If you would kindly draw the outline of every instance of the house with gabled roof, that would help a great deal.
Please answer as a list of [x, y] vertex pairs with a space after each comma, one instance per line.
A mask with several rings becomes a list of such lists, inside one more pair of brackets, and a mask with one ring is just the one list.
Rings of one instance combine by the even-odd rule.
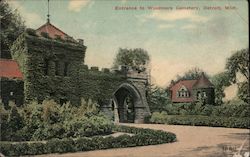
[[181, 80], [171, 85], [169, 89], [170, 93], [171, 101], [174, 103], [189, 103], [201, 101], [207, 104], [214, 104], [215, 95], [214, 92], [214, 86], [205, 75], [203, 72], [200, 77], [198, 79], [192, 80]]

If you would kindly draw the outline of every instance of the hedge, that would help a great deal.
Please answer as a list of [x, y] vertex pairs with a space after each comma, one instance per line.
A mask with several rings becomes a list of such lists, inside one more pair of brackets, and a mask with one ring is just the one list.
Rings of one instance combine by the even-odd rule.
[[201, 126], [221, 127], [234, 128], [250, 128], [250, 120], [249, 118], [245, 118], [227, 117], [210, 116], [190, 115], [165, 115], [163, 114], [159, 117], [158, 113], [156, 118], [153, 114], [149, 122], [156, 123], [161, 123], [176, 125], [182, 125]]
[[135, 134], [133, 135], [123, 135], [116, 137], [111, 136], [107, 137], [96, 136], [92, 138], [84, 137], [76, 139], [69, 138], [65, 139], [52, 139], [45, 142], [39, 141], [41, 142], [0, 142], [0, 147], [1, 153], [7, 156], [33, 155], [53, 153], [64, 153], [69, 152], [86, 151], [103, 149], [129, 147], [142, 146], [159, 144], [172, 142], [176, 141], [176, 135], [172, 133], [156, 130], [137, 128], [125, 126], [115, 126], [113, 131], [120, 131]]

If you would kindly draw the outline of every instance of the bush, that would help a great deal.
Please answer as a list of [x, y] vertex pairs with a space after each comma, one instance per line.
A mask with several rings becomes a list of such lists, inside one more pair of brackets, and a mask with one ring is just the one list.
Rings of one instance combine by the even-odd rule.
[[232, 100], [228, 102], [227, 102], [220, 106], [209, 105], [207, 104], [205, 105], [199, 102], [195, 103], [181, 103], [171, 104], [167, 104], [164, 110], [162, 111], [166, 111], [168, 115], [198, 115], [209, 116], [228, 117], [236, 117], [241, 118], [248, 117], [250, 114], [250, 105], [245, 102], [241, 100]]
[[[163, 124], [161, 123], [176, 125], [183, 125], [202, 126], [221, 127], [236, 128], [250, 128], [249, 119], [250, 118], [245, 118], [227, 117], [209, 116], [188, 115], [166, 115], [164, 119], [164, 123], [162, 120], [156, 121], [151, 121], [152, 123], [156, 123]], [[153, 115], [151, 119], [154, 118]]]
[[151, 117], [150, 120], [150, 122], [155, 123], [164, 124], [166, 120], [167, 116], [167, 113], [163, 111], [164, 112], [159, 113], [161, 112], [154, 112]]
[[116, 137], [101, 137], [99, 136], [91, 138], [83, 137], [74, 140], [70, 138], [62, 139], [52, 139], [45, 142], [17, 142], [13, 143], [7, 142], [0, 142], [0, 149], [3, 154], [9, 156], [33, 155], [53, 153], [61, 153], [81, 151], [98, 150], [98, 149], [117, 148], [130, 147], [139, 146], [152, 145], [172, 142], [176, 141], [176, 135], [172, 133], [156, 130], [137, 128], [125, 126], [115, 126], [114, 129], [115, 131], [131, 133], [135, 135], [130, 136], [128, 135], [123, 135]]
[[29, 35], [34, 36], [39, 36], [37, 35], [35, 30], [30, 28], [27, 28], [26, 31]]
[[2, 140], [7, 141], [18, 141], [41, 140], [47, 140], [53, 138], [63, 138], [72, 137], [77, 138], [85, 136], [92, 136], [102, 134], [110, 134], [112, 130], [112, 125], [111, 121], [99, 112], [98, 108], [98, 104], [89, 99], [88, 101], [82, 100], [81, 104], [77, 107], [72, 106], [69, 102], [61, 106], [52, 100], [45, 100], [40, 104], [33, 102], [20, 108], [13, 106], [11, 110], [7, 111], [1, 106], [0, 110], [2, 121], [2, 133], [3, 137]]

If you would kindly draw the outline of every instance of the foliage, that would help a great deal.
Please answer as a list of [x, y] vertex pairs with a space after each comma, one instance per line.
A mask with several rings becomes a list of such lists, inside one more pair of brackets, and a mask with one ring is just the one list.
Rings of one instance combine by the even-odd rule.
[[[9, 102], [15, 100], [15, 102], [17, 106], [21, 106], [23, 102], [23, 81], [18, 79], [10, 79], [1, 77], [0, 86], [1, 91], [0, 91], [2, 102], [4, 105], [5, 109], [10, 109]], [[12, 93], [12, 94], [9, 93], [13, 92]]]
[[25, 28], [24, 23], [19, 14], [17, 11], [12, 9], [9, 5], [6, 0], [2, 0], [0, 3], [0, 8], [1, 34], [1, 55], [0, 57], [3, 58], [11, 58], [10, 49], [10, 47], [19, 35], [23, 32]]
[[133, 49], [129, 49], [125, 48], [125, 49], [120, 48], [114, 60], [113, 67], [117, 69], [119, 65], [120, 66], [126, 66], [130, 67], [134, 70], [138, 71], [139, 72], [143, 72], [149, 67], [147, 67], [150, 60], [150, 58], [147, 51], [143, 49], [139, 48]]
[[176, 141], [176, 135], [172, 133], [156, 130], [137, 128], [125, 126], [115, 126], [113, 131], [126, 132], [134, 135], [122, 135], [117, 137], [109, 136], [104, 138], [99, 136], [90, 138], [84, 137], [79, 138], [75, 139], [70, 138], [58, 139], [53, 139], [43, 142], [17, 142], [13, 143], [7, 142], [0, 142], [0, 149], [3, 154], [9, 156], [33, 155], [53, 153], [61, 153], [81, 151], [85, 151], [102, 149], [113, 148], [131, 147], [140, 146], [153, 145], [172, 142]]
[[221, 100], [225, 97], [225, 93], [224, 92], [225, 88], [231, 85], [230, 78], [231, 80], [229, 73], [227, 72], [222, 72], [218, 74], [217, 74], [212, 77], [212, 82], [215, 88], [215, 104], [220, 105], [224, 102]]
[[11, 129], [11, 132], [16, 132], [16, 131], [21, 129], [22, 127], [22, 122], [23, 124], [22, 119], [22, 118], [18, 112], [17, 108], [16, 106], [12, 106], [12, 108], [11, 108], [8, 120], [8, 125]]
[[[86, 47], [78, 43], [74, 43], [62, 42], [58, 40], [43, 38], [45, 37], [37, 37], [32, 34], [32, 30], [27, 29], [27, 31], [21, 35], [20, 35], [11, 48], [13, 57], [19, 64], [24, 77], [24, 91], [25, 103], [29, 103], [33, 100], [37, 100], [40, 104], [44, 99], [52, 99], [61, 104], [66, 101], [70, 101], [72, 105], [79, 105], [81, 102], [81, 98], [96, 100], [100, 105], [104, 104], [98, 100], [104, 101], [111, 98], [113, 93], [119, 85], [127, 81], [124, 75], [108, 72], [88, 70], [84, 64], [84, 60]], [[45, 73], [46, 65], [48, 64], [47, 74]], [[67, 76], [64, 75], [64, 70], [67, 69]], [[67, 62], [68, 68], [64, 68]], [[56, 63], [58, 63], [58, 67], [56, 69]], [[67, 53], [69, 52], [75, 52], [73, 53]], [[56, 76], [56, 71], [58, 72]]]
[[166, 105], [170, 103], [171, 102], [169, 96], [168, 97], [168, 92], [164, 89], [157, 86], [153, 86], [153, 84], [148, 91], [148, 97], [147, 95], [148, 101], [148, 102], [150, 109], [151, 112], [166, 110]]
[[232, 56], [228, 58], [226, 65], [226, 69], [227, 69], [230, 75], [231, 81], [234, 83], [236, 83], [236, 76], [238, 72], [243, 75], [248, 82], [249, 82], [249, 48], [247, 48], [235, 52]]
[[[78, 107], [73, 107], [70, 103], [66, 103], [61, 106], [52, 100], [46, 100], [41, 104], [36, 103], [38, 102], [33, 102], [17, 110], [15, 106], [12, 109], [8, 114], [9, 118], [4, 120], [3, 135], [3, 140], [10, 140], [10, 136], [13, 140], [17, 141], [40, 140], [45, 140], [53, 138], [59, 138], [72, 137], [76, 138], [86, 136], [90, 136], [102, 134], [107, 134], [111, 133], [112, 124], [105, 116], [100, 113], [95, 105], [97, 104], [91, 100], [86, 101], [82, 100], [82, 104]], [[7, 112], [2, 110], [1, 112]]]
[[167, 117], [167, 113], [165, 112], [160, 112], [162, 113], [158, 112], [153, 112], [153, 113], [149, 121], [153, 123], [164, 124], [165, 122]]
[[207, 74], [201, 69], [197, 67], [193, 68], [184, 73], [182, 76], [178, 75], [177, 74], [177, 78], [176, 80], [172, 80], [171, 83], [172, 84], [174, 84], [181, 80], [194, 80], [199, 79], [199, 78], [203, 72], [208, 78], [209, 78]]
[[245, 118], [249, 117], [250, 113], [250, 105], [245, 102], [241, 100], [234, 100], [227, 102], [221, 106], [217, 106], [213, 109], [212, 113], [212, 116], [230, 117]]
[[249, 84], [246, 80], [245, 82], [238, 83], [238, 93], [237, 94], [238, 98], [239, 98], [245, 102], [249, 103], [250, 98], [249, 91]]
[[[153, 123], [158, 123], [162, 124], [162, 123], [174, 125], [183, 125], [202, 126], [220, 127], [239, 128], [250, 128], [249, 119], [249, 117], [242, 118], [228, 117], [209, 116], [193, 115], [165, 115], [165, 118], [162, 114], [162, 119], [156, 122], [154, 117], [150, 118], [155, 121], [150, 121]], [[164, 121], [161, 120], [164, 119]]]
[[[249, 48], [245, 48], [247, 49], [242, 49], [235, 52], [232, 56], [228, 58], [226, 65], [226, 69], [228, 72], [230, 77], [230, 81], [233, 83], [237, 83], [239, 84], [238, 87], [239, 90], [238, 94], [239, 98], [240, 98], [246, 102], [249, 102], [249, 91], [247, 85], [248, 87], [249, 81]], [[242, 75], [244, 77], [245, 81], [240, 83], [238, 83], [237, 79], [237, 75], [238, 73]]]
[[[250, 113], [249, 105], [243, 101], [241, 100], [232, 100], [228, 102], [227, 102], [222, 105], [218, 106], [204, 104], [200, 102], [194, 103], [185, 103], [167, 104], [164, 110], [161, 110], [167, 113], [165, 114], [167, 115], [197, 115], [212, 116], [231, 117], [243, 118], [248, 116]], [[162, 117], [159, 114], [160, 111], [158, 111], [156, 115], [156, 117]]]

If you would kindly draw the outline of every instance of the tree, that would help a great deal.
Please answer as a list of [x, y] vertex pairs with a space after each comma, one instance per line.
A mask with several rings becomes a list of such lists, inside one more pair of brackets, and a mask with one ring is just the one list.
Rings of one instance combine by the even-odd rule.
[[181, 75], [177, 75], [177, 79], [175, 80], [171, 80], [171, 85], [176, 83], [177, 82], [181, 80], [194, 80], [199, 79], [199, 78], [203, 72], [208, 78], [208, 75], [201, 69], [197, 67], [196, 67], [194, 68], [193, 68], [184, 73], [184, 75], [180, 76]]
[[164, 89], [157, 86], [151, 85], [149, 90], [148, 91], [148, 96], [147, 96], [149, 104], [150, 110], [152, 112], [156, 112], [156, 111], [160, 112], [166, 110], [166, 106], [171, 103], [171, 100], [170, 100], [168, 92]]
[[[250, 101], [249, 100], [249, 92], [248, 88], [249, 80], [249, 48], [247, 48], [235, 52], [232, 56], [228, 58], [226, 65], [226, 68], [228, 72], [230, 77], [230, 81], [233, 83], [237, 83], [238, 85], [238, 94], [237, 92], [238, 97], [246, 102]], [[237, 74], [241, 74], [245, 79], [246, 80], [242, 82], [238, 82], [237, 78]]]
[[1, 47], [0, 58], [4, 58], [11, 59], [10, 48], [16, 39], [24, 30], [25, 29], [24, 22], [17, 11], [12, 9], [6, 1], [7, 0], [2, 0], [0, 3], [0, 13], [1, 31], [0, 33], [1, 37]]
[[114, 60], [113, 67], [117, 69], [120, 66], [128, 66], [135, 70], [139, 72], [143, 72], [148, 68], [148, 64], [150, 60], [150, 58], [147, 51], [143, 49], [139, 48], [133, 49], [129, 49], [125, 48], [125, 49], [120, 48]]
[[237, 81], [237, 77], [236, 79], [237, 73], [238, 73], [242, 74], [249, 83], [249, 49], [247, 48], [235, 52], [232, 56], [227, 59], [226, 68], [228, 72], [230, 75], [231, 80], [229, 80], [233, 83], [236, 83]]
[[8, 119], [8, 128], [10, 132], [11, 137], [10, 135], [11, 140], [16, 138], [15, 136], [17, 135], [17, 131], [21, 129], [23, 126], [23, 120], [17, 109], [18, 108], [14, 105], [13, 105], [10, 111], [10, 113]]
[[224, 102], [221, 100], [225, 97], [225, 93], [224, 92], [225, 88], [231, 85], [230, 78], [230, 77], [229, 73], [225, 72], [222, 72], [217, 74], [212, 77], [212, 82], [215, 88], [215, 104], [220, 105]]

